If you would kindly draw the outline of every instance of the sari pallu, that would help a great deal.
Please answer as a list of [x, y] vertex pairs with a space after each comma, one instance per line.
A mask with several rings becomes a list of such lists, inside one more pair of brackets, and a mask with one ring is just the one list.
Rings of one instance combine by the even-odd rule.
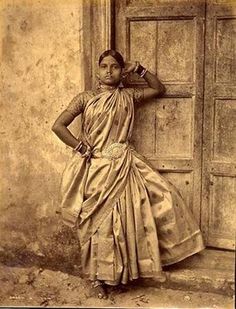
[[86, 102], [83, 112], [82, 125], [82, 136], [91, 147], [91, 152], [89, 156], [84, 158], [79, 154], [75, 153], [69, 161], [63, 176], [62, 187], [62, 214], [65, 223], [73, 226], [77, 225], [81, 248], [82, 266], [84, 274], [89, 278], [103, 280], [110, 284], [126, 283], [139, 277], [152, 277], [158, 274], [162, 266], [174, 263], [203, 249], [204, 248], [201, 233], [191, 213], [176, 188], [156, 171], [147, 163], [145, 158], [138, 154], [128, 143], [132, 133], [134, 113], [133, 103], [140, 94], [136, 89], [118, 89], [99, 93]]
[[128, 140], [131, 135], [133, 123], [133, 106], [131, 97], [126, 93], [122, 93], [119, 88], [114, 92], [107, 92], [98, 94], [88, 101], [83, 112], [82, 127], [82, 139], [91, 146], [91, 156], [83, 158], [79, 153], [74, 153], [64, 172], [62, 180], [62, 203], [61, 205], [64, 222], [69, 225], [74, 226], [77, 221], [82, 231], [84, 225], [89, 226], [86, 229], [86, 235], [80, 239], [82, 244], [88, 240], [92, 233], [96, 232], [99, 224], [110, 210], [112, 205], [119, 197], [124, 188], [130, 167], [131, 157]]

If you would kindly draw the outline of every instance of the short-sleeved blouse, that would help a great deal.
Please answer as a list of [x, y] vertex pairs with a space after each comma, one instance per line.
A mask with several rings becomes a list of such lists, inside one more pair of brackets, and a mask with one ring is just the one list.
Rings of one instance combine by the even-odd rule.
[[[67, 107], [66, 110], [67, 111], [75, 117], [82, 113], [83, 113], [85, 107], [87, 102], [94, 96], [99, 92], [95, 91], [84, 91], [75, 96], [71, 101]], [[144, 96], [144, 89], [142, 88], [121, 88], [120, 87], [121, 91], [125, 91], [129, 93], [133, 98], [133, 103], [138, 103], [142, 101]]]

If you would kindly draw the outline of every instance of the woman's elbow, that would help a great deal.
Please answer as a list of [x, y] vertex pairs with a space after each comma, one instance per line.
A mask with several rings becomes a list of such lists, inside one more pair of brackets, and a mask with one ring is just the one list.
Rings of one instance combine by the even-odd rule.
[[60, 125], [56, 122], [52, 125], [51, 129], [56, 135], [60, 130]]
[[162, 84], [159, 89], [159, 93], [157, 94], [161, 95], [164, 95], [166, 91], [166, 87]]
[[159, 86], [154, 89], [154, 95], [153, 93], [154, 97], [162, 96], [166, 91], [166, 89], [164, 85], [163, 84], [161, 85], [157, 85]]

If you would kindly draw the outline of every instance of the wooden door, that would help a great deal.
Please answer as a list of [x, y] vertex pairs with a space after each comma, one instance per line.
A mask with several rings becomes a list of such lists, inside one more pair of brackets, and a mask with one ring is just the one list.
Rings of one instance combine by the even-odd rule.
[[207, 2], [206, 27], [205, 75], [204, 129], [203, 148], [203, 187], [202, 210], [202, 229], [209, 246], [232, 249], [235, 248], [235, 224], [236, 194], [236, 182], [235, 178], [236, 174], [236, 5], [235, 1], [229, 1], [217, 0]]
[[[116, 20], [116, 37], [115, 46], [127, 59], [138, 60], [152, 72], [157, 73], [168, 89], [164, 97], [150, 101], [136, 108], [136, 118], [133, 139], [136, 149], [147, 157], [160, 172], [177, 186], [200, 224], [201, 176], [202, 130], [203, 84], [204, 34], [205, 3], [201, 1], [192, 1], [190, 6], [188, 0], [184, 1], [152, 0], [117, 0], [115, 12]], [[134, 77], [129, 81], [133, 85], [144, 86], [144, 80]]]

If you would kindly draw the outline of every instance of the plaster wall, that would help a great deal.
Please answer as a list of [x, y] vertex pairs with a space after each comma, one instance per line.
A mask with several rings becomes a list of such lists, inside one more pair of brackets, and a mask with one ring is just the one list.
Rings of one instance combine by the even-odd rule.
[[[63, 145], [51, 131], [51, 127], [54, 121], [59, 114], [76, 94], [84, 89], [83, 70], [82, 22], [81, 1], [70, 0], [64, 1], [43, 0], [35, 1], [25, 0], [13, 1], [1, 1], [1, 84], [0, 121], [1, 125], [0, 134], [1, 153], [0, 162], [1, 179], [0, 194], [0, 233], [1, 249], [14, 244], [19, 247], [32, 246], [32, 235], [37, 234], [37, 222], [43, 222], [44, 218], [54, 218], [59, 199], [59, 189], [61, 174], [71, 151]], [[51, 232], [49, 225], [44, 228], [45, 235]], [[73, 132], [77, 131], [78, 126], [75, 122], [72, 128]]]

